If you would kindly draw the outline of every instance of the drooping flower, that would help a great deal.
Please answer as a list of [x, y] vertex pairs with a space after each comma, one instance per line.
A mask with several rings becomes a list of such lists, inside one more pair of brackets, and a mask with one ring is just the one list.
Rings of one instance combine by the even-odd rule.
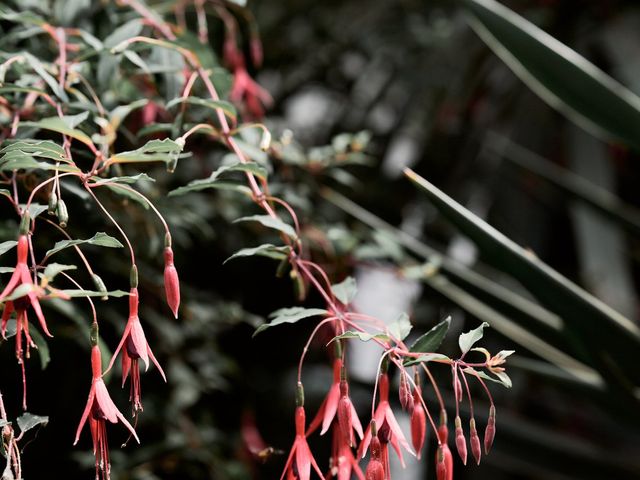
[[347, 443], [339, 426], [335, 422], [333, 429], [332, 454], [330, 460], [330, 470], [327, 478], [331, 476], [337, 477], [337, 480], [351, 480], [353, 472], [359, 480], [365, 480], [363, 472], [360, 468], [351, 448]]
[[178, 274], [174, 264], [172, 247], [169, 244], [164, 251], [164, 259], [165, 263], [164, 272], [164, 281], [166, 297], [167, 302], [173, 313], [176, 319], [178, 316], [178, 310], [180, 303], [180, 290]]
[[[404, 466], [404, 460], [400, 446], [407, 450], [410, 454], [414, 455], [394, 415], [389, 403], [389, 381], [387, 373], [382, 373], [379, 378], [379, 402], [374, 414], [374, 419], [377, 425], [383, 425], [386, 420], [390, 429], [389, 440], [398, 455], [402, 465]], [[371, 441], [372, 437], [370, 425], [367, 429], [358, 450], [359, 456], [364, 457]]]
[[132, 403], [134, 414], [143, 410], [141, 399], [141, 391], [139, 361], [141, 359], [145, 366], [145, 372], [148, 368], [150, 359], [159, 371], [164, 381], [166, 382], [166, 377], [162, 369], [154, 355], [147, 341], [138, 316], [139, 297], [137, 288], [133, 287], [130, 291], [129, 302], [129, 317], [122, 337], [112, 357], [107, 370], [110, 370], [119, 352], [122, 350], [122, 386], [130, 374], [131, 378], [130, 400]]
[[484, 441], [485, 453], [488, 454], [492, 446], [495, 435], [495, 421], [496, 415], [495, 406], [491, 404], [489, 417], [487, 425], [485, 430], [484, 437]]
[[460, 457], [464, 465], [466, 465], [467, 459], [467, 452], [466, 439], [462, 427], [461, 420], [458, 415], [455, 419], [455, 441], [457, 450]]
[[[342, 416], [342, 427], [343, 434], [348, 436], [351, 440], [350, 445], [353, 445], [353, 438], [352, 429], [356, 431], [361, 439], [363, 436], [363, 430], [357, 414], [348, 394], [348, 384], [344, 380], [344, 384], [341, 388], [341, 377], [343, 370], [343, 363], [339, 357], [334, 360], [333, 369], [333, 381], [328, 393], [311, 423], [308, 430], [307, 435], [311, 434], [322, 424], [322, 428], [320, 434], [322, 435], [327, 432], [334, 418], [338, 415], [338, 422]], [[342, 415], [337, 411], [342, 400]], [[340, 392], [342, 387], [344, 395]]]
[[283, 480], [286, 474], [288, 480], [309, 480], [311, 468], [312, 464], [315, 471], [322, 480], [324, 477], [320, 469], [311, 452], [306, 439], [305, 424], [304, 396], [302, 384], [298, 384], [297, 406], [295, 412], [295, 423], [296, 435], [282, 474], [280, 480]]
[[101, 356], [99, 348], [96, 343], [92, 348], [91, 354], [92, 376], [92, 382], [86, 406], [77, 429], [74, 445], [78, 442], [83, 428], [88, 419], [93, 443], [93, 449], [95, 457], [96, 479], [109, 480], [110, 476], [110, 469], [109, 454], [106, 427], [106, 421], [113, 423], [122, 422], [139, 444], [139, 439], [134, 429], [114, 404], [102, 379]]
[[470, 424], [470, 441], [472, 453], [478, 466], [480, 464], [481, 456], [481, 446], [475, 423], [475, 419], [471, 417]]
[[242, 57], [238, 57], [234, 71], [234, 79], [232, 88], [229, 97], [233, 102], [239, 103], [244, 100], [249, 114], [255, 119], [261, 119], [264, 115], [264, 106], [270, 106], [273, 101], [272, 96], [254, 80], [250, 76], [246, 68]]
[[381, 443], [377, 435], [374, 435], [371, 441], [371, 457], [366, 470], [366, 480], [384, 480], [386, 476], [385, 468], [381, 459], [382, 453], [382, 448]]
[[[24, 362], [24, 357], [30, 358], [30, 348], [36, 348], [29, 331], [29, 323], [27, 313], [30, 306], [34, 311], [41, 327], [45, 334], [52, 337], [48, 329], [39, 301], [44, 295], [44, 289], [34, 283], [27, 264], [29, 247], [29, 242], [27, 234], [20, 234], [17, 245], [17, 263], [10, 280], [0, 294], [0, 303], [4, 302], [0, 328], [2, 337], [6, 339], [7, 326], [12, 313], [16, 312], [16, 328], [15, 353], [22, 370], [23, 386], [23, 408], [26, 409], [26, 376]], [[56, 295], [63, 298], [69, 298], [60, 292]], [[21, 293], [24, 295], [15, 297]]]

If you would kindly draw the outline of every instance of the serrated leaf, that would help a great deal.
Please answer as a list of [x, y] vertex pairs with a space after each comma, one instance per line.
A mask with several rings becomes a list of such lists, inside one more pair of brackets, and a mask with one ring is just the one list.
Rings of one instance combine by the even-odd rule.
[[399, 316], [395, 321], [388, 325], [388, 330], [392, 337], [400, 341], [404, 340], [409, 334], [412, 328], [412, 324], [411, 323], [408, 315], [403, 312]]
[[25, 413], [17, 418], [17, 423], [20, 429], [21, 433], [24, 433], [39, 425], [46, 425], [49, 420], [49, 416], [42, 416], [36, 415], [29, 413]]
[[253, 216], [242, 217], [234, 221], [234, 223], [243, 222], [257, 222], [268, 228], [276, 230], [281, 232], [293, 239], [297, 239], [297, 235], [293, 227], [285, 223], [281, 220], [279, 218], [275, 218], [268, 215], [251, 215]]
[[443, 354], [435, 353], [428, 353], [415, 358], [406, 358], [404, 362], [404, 366], [406, 367], [418, 364], [419, 363], [426, 363], [431, 361], [446, 360], [450, 360], [450, 358]]
[[79, 141], [88, 146], [93, 146], [93, 143], [88, 135], [78, 129], [72, 128], [62, 119], [58, 117], [47, 117], [49, 118], [44, 118], [38, 121], [23, 121], [18, 124], [19, 127], [32, 127], [55, 132], [66, 135]]
[[50, 282], [60, 273], [64, 271], [74, 270], [78, 268], [74, 265], [69, 265], [54, 263], [52, 263], [47, 265], [42, 275]]
[[[512, 384], [511, 380], [506, 373], [502, 372], [501, 376], [497, 378], [487, 375], [485, 372], [469, 367], [463, 369], [463, 372], [473, 375], [479, 376], [481, 378], [492, 382], [501, 384], [507, 388], [511, 388]], [[496, 376], [499, 374], [495, 374]]]
[[133, 184], [141, 180], [147, 180], [145, 181], [155, 182], [155, 179], [149, 176], [145, 173], [141, 173], [131, 176], [123, 176], [104, 178], [96, 177], [92, 177], [95, 185], [99, 185], [112, 183], [116, 183]]
[[618, 140], [636, 148], [640, 149], [640, 98], [579, 54], [500, 3], [493, 0], [461, 0], [468, 13], [471, 26], [487, 45], [538, 95], [551, 106], [585, 129], [601, 137]]
[[273, 319], [268, 323], [263, 324], [257, 328], [253, 335], [254, 337], [259, 333], [269, 328], [286, 323], [295, 323], [301, 320], [315, 316], [324, 315], [328, 314], [328, 311], [324, 309], [296, 307], [292, 307], [290, 308], [283, 308], [272, 312], [268, 317]]
[[357, 293], [357, 287], [355, 278], [349, 276], [344, 280], [337, 284], [332, 285], [331, 288], [333, 294], [339, 301], [345, 305], [348, 305], [355, 297]]
[[287, 246], [277, 246], [270, 244], [263, 244], [256, 247], [242, 249], [236, 252], [224, 261], [223, 264], [235, 258], [255, 256], [263, 256], [279, 260], [286, 259], [291, 248]]
[[6, 241], [1, 243], [0, 244], [0, 255], [2, 255], [10, 250], [17, 245], [17, 241]]
[[110, 162], [123, 163], [128, 163], [151, 162], [161, 161], [166, 163], [170, 163], [177, 160], [184, 146], [171, 139], [167, 138], [162, 140], [153, 139], [149, 141], [144, 145], [136, 150], [117, 153], [110, 158]]
[[45, 256], [48, 257], [64, 249], [75, 245], [88, 244], [112, 248], [122, 248], [123, 246], [118, 240], [102, 232], [98, 232], [91, 238], [83, 240], [65, 240], [57, 242], [56, 243], [53, 248], [48, 251]]
[[427, 352], [429, 353], [436, 352], [442, 343], [449, 329], [451, 321], [451, 317], [449, 315], [446, 319], [440, 322], [427, 332], [421, 336], [414, 342], [410, 348], [410, 352]]
[[458, 342], [463, 355], [467, 353], [473, 346], [473, 345], [483, 337], [483, 329], [490, 326], [487, 322], [482, 322], [482, 324], [478, 327], [460, 335]]
[[21, 139], [14, 141], [6, 141], [4, 145], [0, 150], [0, 153], [6, 153], [17, 150], [23, 152], [28, 153], [34, 156], [45, 156], [45, 158], [50, 158], [54, 160], [67, 160], [65, 152], [61, 145], [49, 140]]
[[358, 338], [360, 341], [366, 342], [371, 340], [376, 339], [387, 342], [390, 340], [390, 336], [383, 334], [371, 334], [366, 332], [352, 331], [346, 331], [342, 334], [334, 337], [329, 343], [337, 340], [344, 339]]
[[235, 123], [237, 116], [236, 108], [229, 102], [221, 100], [214, 101], [197, 97], [179, 97], [170, 101], [166, 104], [166, 108], [169, 109], [179, 104], [186, 103], [194, 105], [201, 106], [217, 111], [219, 109], [223, 111], [225, 115]]

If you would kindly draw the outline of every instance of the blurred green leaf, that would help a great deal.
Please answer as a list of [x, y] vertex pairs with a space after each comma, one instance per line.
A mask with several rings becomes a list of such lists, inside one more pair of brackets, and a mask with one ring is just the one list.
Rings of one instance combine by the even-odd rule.
[[356, 338], [363, 342], [367, 342], [375, 339], [387, 342], [390, 340], [389, 336], [382, 334], [371, 334], [366, 332], [352, 331], [349, 330], [344, 332], [344, 333], [334, 337], [329, 343], [330, 343], [336, 340], [345, 339], [351, 339]]
[[472, 28], [493, 51], [537, 94], [550, 105], [563, 113], [574, 122], [598, 136], [615, 139], [636, 149], [640, 148], [640, 98], [576, 52], [503, 5], [493, 0], [459, 0], [466, 10]]
[[408, 168], [405, 173], [427, 196], [437, 209], [475, 243], [489, 262], [516, 278], [550, 310], [562, 317], [565, 329], [571, 332], [572, 347], [582, 354], [587, 348], [592, 360], [592, 365], [605, 375], [606, 381], [628, 389], [633, 384], [640, 384], [640, 371], [633, 367], [633, 359], [640, 346], [640, 333], [636, 325], [567, 279], [516, 244]]
[[242, 217], [233, 221], [234, 223], [243, 222], [257, 222], [268, 228], [276, 230], [281, 232], [291, 238], [296, 240], [297, 235], [294, 229], [283, 221], [278, 218], [275, 218], [269, 215], [254, 215], [250, 216]]
[[421, 363], [427, 363], [433, 361], [445, 360], [450, 360], [450, 358], [443, 354], [437, 353], [428, 353], [415, 358], [406, 358], [404, 362], [404, 366], [407, 367], [415, 365]]
[[404, 340], [408, 336], [412, 329], [412, 325], [409, 318], [407, 314], [403, 312], [398, 317], [398, 318], [388, 325], [388, 330], [392, 337], [400, 341]]
[[49, 422], [49, 417], [36, 415], [26, 412], [17, 418], [17, 422], [20, 429], [21, 433], [24, 433], [39, 425], [45, 425]]
[[98, 232], [91, 238], [83, 240], [78, 239], [76, 240], [65, 240], [57, 242], [56, 243], [53, 248], [48, 251], [45, 256], [48, 257], [66, 248], [77, 245], [88, 244], [112, 248], [122, 248], [123, 246], [119, 241], [103, 232]]
[[264, 244], [257, 247], [240, 249], [222, 263], [226, 263], [231, 260], [237, 258], [255, 256], [255, 255], [269, 257], [278, 260], [286, 259], [291, 247], [286, 246], [277, 246], [270, 244]]
[[339, 301], [345, 305], [351, 304], [357, 293], [357, 289], [356, 280], [352, 277], [349, 276], [339, 283], [330, 286], [333, 294]]

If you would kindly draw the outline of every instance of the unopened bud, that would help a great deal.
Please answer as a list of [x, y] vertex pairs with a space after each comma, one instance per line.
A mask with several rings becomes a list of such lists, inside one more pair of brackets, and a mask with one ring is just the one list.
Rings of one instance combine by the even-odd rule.
[[[337, 413], [338, 425], [344, 440], [351, 448], [353, 445], [352, 412], [351, 403], [347, 393], [342, 394], [337, 407]], [[340, 381], [341, 388], [341, 392], [348, 392], [346, 385], [347, 385], [346, 381]], [[343, 391], [343, 384], [345, 385], [345, 389]]]
[[57, 208], [58, 200], [56, 193], [52, 190], [49, 197], [47, 213], [50, 215], [55, 215], [56, 213]]
[[399, 398], [402, 409], [411, 413], [414, 407], [414, 403], [410, 385], [407, 376], [406, 372], [401, 371], [400, 375], [399, 392]]
[[494, 440], [495, 434], [495, 420], [496, 414], [494, 405], [491, 405], [490, 412], [487, 425], [484, 434], [484, 440], [485, 454], [488, 454], [492, 446]]
[[101, 277], [94, 273], [92, 275], [92, 279], [95, 287], [97, 291], [104, 294], [101, 298], [101, 300], [106, 300], [109, 298], [108, 297], [107, 293], [108, 291]]
[[462, 427], [459, 415], [455, 420], [455, 441], [457, 450], [460, 457], [464, 465], [466, 465], [467, 457], [467, 450], [466, 441]]
[[418, 459], [420, 459], [421, 451], [425, 441], [426, 433], [426, 415], [421, 400], [419, 391], [416, 389], [414, 392], [414, 405], [410, 420], [411, 426], [411, 431], [412, 443]]
[[165, 263], [164, 274], [164, 279], [166, 299], [169, 306], [173, 313], [176, 319], [178, 315], [178, 310], [180, 303], [180, 290], [178, 274], [173, 262], [173, 252], [170, 246], [167, 246], [164, 250], [164, 259]]
[[462, 386], [459, 378], [456, 374], [454, 377], [454, 382], [456, 401], [461, 403], [462, 399]]
[[67, 226], [69, 217], [66, 205], [63, 199], [59, 199], [57, 203], [56, 213], [60, 227], [64, 228]]
[[481, 456], [481, 446], [474, 419], [472, 418], [470, 421], [470, 438], [471, 450], [474, 457], [478, 465], [480, 464]]

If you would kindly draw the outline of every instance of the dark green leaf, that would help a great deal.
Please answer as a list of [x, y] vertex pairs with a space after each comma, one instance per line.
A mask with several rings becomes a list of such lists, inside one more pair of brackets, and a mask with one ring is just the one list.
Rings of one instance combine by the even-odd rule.
[[89, 146], [93, 144], [88, 135], [78, 129], [72, 128], [62, 119], [58, 117], [50, 117], [48, 118], [44, 118], [38, 121], [23, 121], [18, 124], [19, 127], [32, 127], [52, 131], [69, 136]]
[[223, 111], [226, 116], [234, 122], [236, 121], [237, 115], [236, 108], [229, 102], [221, 100], [216, 101], [197, 97], [180, 97], [172, 100], [165, 105], [168, 110], [176, 105], [186, 103], [199, 106], [202, 106], [215, 111], [219, 109]]
[[450, 316], [440, 322], [431, 329], [416, 340], [410, 348], [410, 352], [424, 352], [429, 353], [436, 352], [440, 346], [446, 335], [450, 326], [451, 320]]
[[509, 67], [535, 92], [550, 105], [563, 113], [577, 124], [600, 136], [615, 139], [635, 148], [640, 148], [640, 98], [623, 86], [576, 52], [572, 50], [508, 8], [493, 0], [461, 0], [469, 15], [470, 24], [476, 32]]

